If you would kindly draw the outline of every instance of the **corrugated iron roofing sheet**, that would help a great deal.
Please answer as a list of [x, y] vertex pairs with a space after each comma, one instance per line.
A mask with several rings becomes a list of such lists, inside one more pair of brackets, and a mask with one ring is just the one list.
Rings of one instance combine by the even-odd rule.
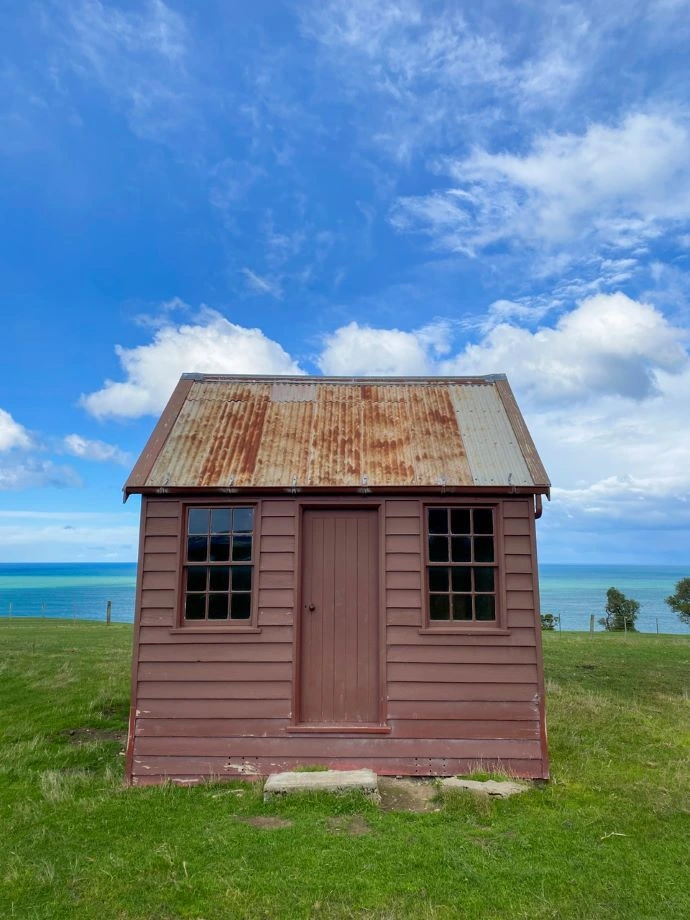
[[181, 381], [125, 488], [127, 493], [157, 488], [255, 488], [480, 486], [549, 488], [547, 478], [505, 377], [431, 379], [261, 378], [186, 375]]

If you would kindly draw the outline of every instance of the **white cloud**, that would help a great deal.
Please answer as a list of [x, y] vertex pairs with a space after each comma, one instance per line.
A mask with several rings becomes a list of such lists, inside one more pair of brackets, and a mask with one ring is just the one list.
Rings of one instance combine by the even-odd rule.
[[651, 305], [638, 302], [621, 293], [610, 294], [599, 294], [585, 300], [575, 309], [561, 317], [554, 327], [543, 327], [534, 332], [512, 323], [500, 323], [490, 330], [480, 343], [468, 345], [462, 353], [444, 365], [447, 371], [465, 374], [508, 372], [515, 385], [528, 396], [548, 403], [587, 399], [593, 395], [609, 393], [640, 400], [657, 392], [659, 371], [678, 372], [688, 365], [688, 356], [682, 344], [688, 333], [669, 324], [662, 314]]
[[185, 372], [267, 374], [302, 374], [299, 366], [278, 343], [268, 338], [258, 329], [245, 328], [230, 322], [218, 312], [202, 307], [196, 323], [178, 325], [168, 322], [156, 331], [152, 342], [130, 348], [117, 346], [116, 351], [125, 374], [125, 381], [107, 380], [101, 390], [81, 396], [81, 404], [96, 418], [112, 417], [133, 418], [148, 414], [157, 414], [165, 404], [181, 374]]
[[245, 266], [242, 272], [250, 289], [260, 294], [268, 294], [277, 299], [282, 298], [282, 290], [279, 283], [257, 274]]
[[359, 375], [422, 375], [434, 373], [435, 361], [439, 356], [447, 353], [450, 330], [448, 323], [436, 322], [415, 331], [408, 332], [395, 329], [376, 329], [353, 322], [324, 337], [322, 350], [316, 362], [324, 374], [348, 376]]
[[0, 465], [0, 491], [18, 491], [27, 489], [49, 487], [63, 488], [80, 486], [82, 482], [78, 474], [69, 466], [56, 464], [51, 460], [29, 457]]
[[36, 511], [30, 510], [0, 511], [0, 554], [4, 561], [32, 561], [37, 562], [72, 561], [135, 560], [138, 540], [138, 516], [124, 509], [120, 512], [96, 511], [91, 512], [73, 511]]
[[64, 437], [63, 446], [65, 452], [79, 458], [101, 462], [112, 462], [123, 465], [128, 465], [131, 460], [131, 455], [114, 445], [98, 440], [89, 440], [77, 434], [71, 434]]
[[20, 424], [14, 420], [10, 413], [0, 408], [0, 453], [15, 448], [29, 448], [32, 444], [32, 440], [28, 431]]
[[690, 162], [687, 156], [690, 132], [684, 120], [665, 115], [636, 113], [627, 116], [617, 127], [593, 123], [584, 134], [547, 134], [536, 138], [527, 154], [492, 153], [480, 148], [464, 159], [445, 160], [438, 167], [449, 174], [456, 185], [429, 195], [401, 197], [391, 215], [392, 225], [402, 231], [417, 231], [428, 235], [437, 247], [470, 254], [501, 240], [548, 249], [587, 238], [623, 249], [633, 248], [671, 227], [690, 220]]

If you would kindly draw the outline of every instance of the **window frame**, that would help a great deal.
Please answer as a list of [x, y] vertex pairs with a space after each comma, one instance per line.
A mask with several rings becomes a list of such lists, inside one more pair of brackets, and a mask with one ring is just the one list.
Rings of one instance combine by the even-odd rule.
[[[221, 633], [260, 633], [261, 629], [258, 625], [258, 589], [260, 542], [261, 503], [257, 500], [242, 500], [239, 496], [228, 501], [226, 497], [210, 498], [201, 498], [196, 501], [186, 501], [182, 503], [181, 514], [178, 585], [176, 604], [176, 618], [173, 632]], [[185, 619], [186, 583], [187, 570], [190, 564], [187, 560], [188, 524], [190, 511], [201, 508], [213, 510], [243, 508], [251, 508], [253, 512], [252, 551], [252, 560], [246, 563], [252, 567], [252, 587], [250, 592], [250, 618], [204, 619]], [[227, 563], [205, 563], [209, 565], [233, 565], [231, 561]], [[192, 562], [191, 565], [204, 565]], [[210, 594], [207, 587], [205, 595]]]
[[[423, 542], [422, 555], [422, 589], [424, 593], [422, 608], [423, 613], [420, 634], [508, 634], [506, 619], [504, 550], [503, 541], [503, 503], [495, 499], [483, 499], [479, 497], [465, 497], [451, 498], [447, 496], [440, 496], [435, 500], [422, 501], [421, 514], [422, 518], [421, 537]], [[430, 614], [430, 598], [429, 571], [431, 567], [453, 566], [452, 561], [435, 563], [429, 561], [429, 536], [428, 513], [432, 508], [443, 508], [449, 510], [459, 510], [490, 509], [493, 513], [494, 562], [479, 564], [483, 567], [492, 567], [495, 573], [494, 595], [496, 616], [494, 620], [432, 620]], [[480, 593], [490, 593], [473, 591], [470, 596]], [[473, 567], [473, 562], [463, 564]]]

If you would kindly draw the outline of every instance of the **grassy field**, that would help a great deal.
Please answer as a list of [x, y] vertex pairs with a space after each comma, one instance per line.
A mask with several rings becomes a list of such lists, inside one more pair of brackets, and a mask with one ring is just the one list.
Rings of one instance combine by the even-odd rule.
[[545, 636], [553, 782], [507, 801], [484, 802], [463, 794], [427, 815], [381, 810], [359, 798], [312, 798], [263, 804], [258, 789], [237, 784], [182, 788], [125, 789], [121, 736], [126, 728], [131, 631], [129, 626], [0, 621], [0, 917], [5, 918], [126, 918], [215, 920], [219, 918], [546, 918], [690, 918], [690, 642], [688, 637], [552, 635]]

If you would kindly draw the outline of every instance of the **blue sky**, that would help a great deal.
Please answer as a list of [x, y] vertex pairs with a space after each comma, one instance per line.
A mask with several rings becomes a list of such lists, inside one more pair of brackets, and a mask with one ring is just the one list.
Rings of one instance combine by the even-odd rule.
[[539, 527], [542, 561], [690, 563], [690, 359], [690, 106], [690, 4], [685, 0], [604, 4], [322, 0], [313, 3], [41, 0], [4, 3], [0, 12], [0, 291], [4, 331], [0, 383], [0, 560], [134, 560], [138, 519], [136, 499], [122, 507], [120, 488], [179, 374], [185, 371], [358, 374], [508, 374], [555, 487]]

